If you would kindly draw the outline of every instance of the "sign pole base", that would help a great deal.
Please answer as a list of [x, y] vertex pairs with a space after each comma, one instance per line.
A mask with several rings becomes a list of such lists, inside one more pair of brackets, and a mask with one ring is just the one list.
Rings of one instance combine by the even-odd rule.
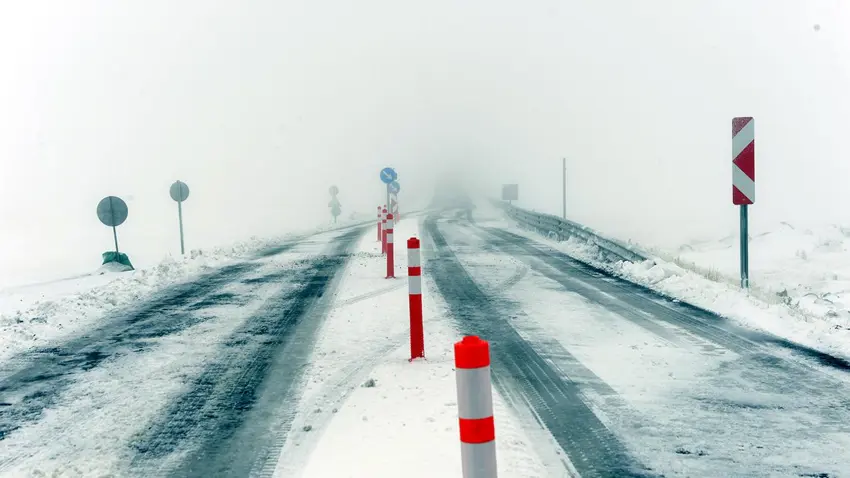
[[178, 215], [179, 223], [180, 241], [181, 255], [185, 255], [184, 236], [183, 228], [182, 201], [178, 201]]
[[749, 288], [748, 257], [748, 212], [747, 205], [740, 205], [740, 259], [741, 281], [741, 286], [744, 290]]

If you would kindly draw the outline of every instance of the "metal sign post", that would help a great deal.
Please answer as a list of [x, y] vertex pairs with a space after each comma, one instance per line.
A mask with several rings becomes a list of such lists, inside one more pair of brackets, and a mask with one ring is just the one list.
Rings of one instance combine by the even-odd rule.
[[566, 219], [566, 158], [563, 158], [562, 161], [563, 169], [562, 173], [563, 177], [562, 186], [562, 203], [563, 219]]
[[189, 189], [187, 185], [181, 181], [177, 181], [170, 187], [170, 195], [173, 200], [177, 202], [178, 206], [178, 214], [180, 238], [180, 243], [181, 255], [185, 254], [183, 221], [182, 212], [182, 202], [188, 198], [189, 194]]
[[733, 204], [740, 206], [740, 256], [741, 288], [749, 289], [748, 226], [748, 205], [754, 204], [755, 198], [755, 158], [754, 119], [750, 117], [735, 117], [732, 121], [732, 144], [733, 168], [732, 175], [733, 183], [732, 194]]
[[338, 199], [337, 196], [339, 192], [339, 188], [336, 186], [331, 186], [329, 192], [332, 198], [328, 205], [331, 209], [331, 213], [334, 219], [334, 224], [336, 224], [338, 216], [341, 214], [341, 204]]

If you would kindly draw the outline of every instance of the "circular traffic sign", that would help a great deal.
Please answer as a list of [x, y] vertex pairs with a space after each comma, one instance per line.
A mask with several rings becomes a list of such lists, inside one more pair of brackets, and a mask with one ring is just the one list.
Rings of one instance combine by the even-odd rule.
[[338, 187], [334, 185], [329, 189], [329, 193], [333, 196], [335, 196], [339, 193], [339, 189]]
[[389, 184], [394, 181], [398, 178], [396, 171], [392, 168], [388, 167], [382, 170], [380, 174], [380, 180], [386, 184]]
[[396, 181], [392, 181], [389, 185], [390, 192], [394, 194], [398, 193], [400, 190], [400, 184]]
[[187, 185], [181, 181], [177, 181], [171, 185], [170, 190], [170, 195], [173, 200], [178, 202], [182, 202], [188, 199], [189, 193], [189, 189]]
[[128, 208], [125, 202], [120, 198], [113, 196], [109, 196], [102, 199], [97, 206], [97, 214], [100, 221], [105, 225], [112, 227], [118, 226], [125, 222], [128, 216]]

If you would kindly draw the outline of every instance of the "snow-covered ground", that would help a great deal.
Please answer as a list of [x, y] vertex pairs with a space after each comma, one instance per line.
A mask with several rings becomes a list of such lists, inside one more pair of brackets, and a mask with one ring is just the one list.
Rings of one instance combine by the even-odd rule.
[[738, 237], [729, 237], [713, 242], [692, 243], [674, 251], [649, 250], [650, 260], [640, 263], [627, 262], [608, 264], [599, 261], [596, 247], [578, 239], [558, 242], [518, 226], [500, 211], [482, 202], [477, 212], [477, 217], [531, 238], [665, 294], [718, 313], [746, 325], [834, 355], [850, 359], [850, 229], [832, 226], [814, 230], [796, 228], [784, 222], [771, 231], [753, 235], [750, 245], [750, 266], [751, 290], [742, 292], [738, 284]]
[[[819, 317], [832, 317], [850, 321], [850, 228], [832, 225], [809, 229], [797, 227], [788, 223], [780, 223], [762, 232], [752, 233], [749, 246], [750, 264], [750, 281], [755, 293], [769, 300], [782, 302]], [[739, 277], [739, 236], [732, 236], [713, 241], [694, 242], [683, 245], [676, 251], [660, 252], [667, 258], [688, 269], [700, 272], [710, 277], [736, 285]]]
[[[337, 303], [327, 320], [315, 349], [303, 397], [288, 440], [281, 453], [275, 476], [288, 478], [339, 477], [461, 477], [460, 448], [457, 426], [457, 409], [452, 345], [461, 338], [445, 315], [446, 308], [427, 276], [423, 275], [426, 359], [409, 362], [409, 323], [406, 266], [406, 238], [418, 236], [418, 227], [415, 217], [396, 225], [396, 279], [385, 279], [385, 260], [374, 237], [370, 233], [361, 241], [358, 254], [346, 268]], [[521, 426], [501, 396], [494, 392], [499, 476], [522, 478], [550, 476]]]
[[[110, 272], [102, 268], [90, 273], [43, 283], [23, 285], [0, 290], [0, 361], [29, 348], [40, 346], [96, 325], [101, 317], [110, 311], [139, 301], [168, 286], [192, 280], [200, 275], [232, 262], [245, 259], [268, 247], [272, 247], [309, 233], [299, 232], [276, 238], [256, 238], [216, 248], [191, 250], [183, 257], [168, 255], [155, 266], [128, 272]], [[312, 232], [333, 230], [334, 226], [325, 226]], [[340, 227], [356, 223], [355, 219], [340, 223]]]

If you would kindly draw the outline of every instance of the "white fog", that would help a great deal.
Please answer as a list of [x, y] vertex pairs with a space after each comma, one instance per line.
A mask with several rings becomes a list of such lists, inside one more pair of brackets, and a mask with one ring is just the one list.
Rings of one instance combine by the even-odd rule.
[[120, 244], [135, 262], [148, 266], [178, 251], [176, 205], [168, 196], [168, 185], [180, 178], [192, 189], [184, 210], [188, 249], [313, 227], [330, 221], [328, 186], [339, 185], [344, 217], [355, 212], [370, 216], [382, 198], [378, 170], [393, 165], [400, 174], [402, 206], [424, 207], [438, 177], [460, 177], [473, 190], [497, 197], [501, 183], [520, 183], [520, 206], [561, 213], [561, 157], [567, 157], [568, 216], [613, 236], [653, 245], [675, 245], [691, 239], [723, 237], [737, 230], [737, 210], [731, 205], [730, 122], [733, 116], [756, 117], [757, 202], [749, 212], [754, 229], [783, 220], [798, 224], [849, 223], [850, 147], [844, 139], [850, 119], [850, 5], [840, 0], [661, 1], [419, 2], [375, 1], [56, 1], [2, 2], [0, 17], [0, 286], [45, 280], [93, 270], [112, 245], [111, 231], [96, 220], [95, 206], [102, 197], [115, 194], [127, 200], [131, 215], [119, 229]]

